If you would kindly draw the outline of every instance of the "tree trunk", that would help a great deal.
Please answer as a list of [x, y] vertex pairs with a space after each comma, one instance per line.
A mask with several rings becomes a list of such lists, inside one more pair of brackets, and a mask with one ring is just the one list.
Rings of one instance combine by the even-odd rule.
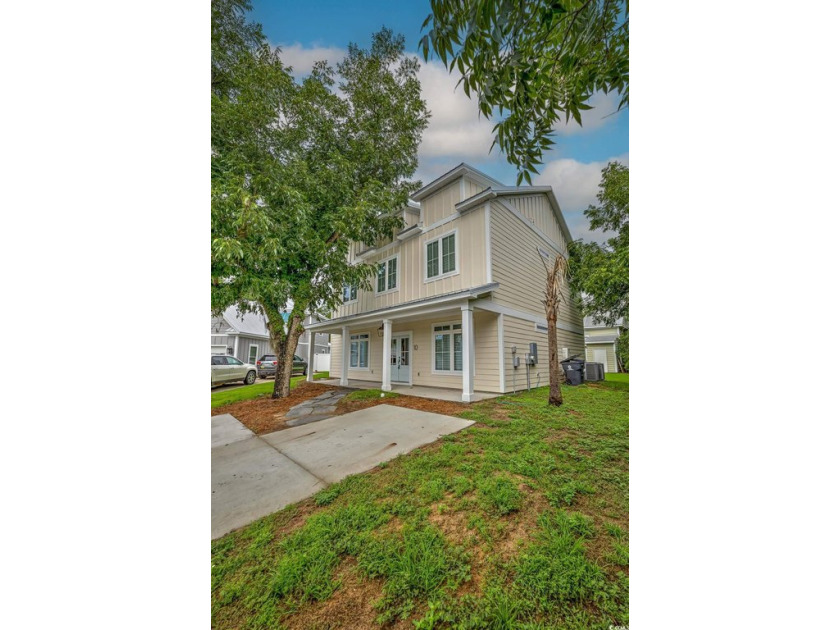
[[283, 319], [278, 308], [273, 305], [261, 304], [266, 317], [272, 350], [277, 359], [277, 363], [272, 398], [278, 398], [288, 396], [290, 390], [289, 385], [291, 368], [287, 367], [287, 363], [284, 359], [287, 353], [288, 337], [286, 330], [286, 323]]
[[560, 386], [565, 380], [565, 375], [560, 365], [558, 351], [557, 328], [557, 315], [560, 301], [565, 299], [562, 292], [563, 288], [563, 281], [566, 276], [567, 268], [565, 259], [558, 254], [550, 271], [544, 261], [547, 274], [544, 305], [545, 305], [548, 334], [549, 366], [549, 383], [550, 387], [549, 400], [550, 405], [559, 406], [563, 404], [562, 392]]
[[556, 308], [547, 314], [548, 339], [549, 361], [549, 377], [550, 385], [549, 404], [557, 406], [564, 404], [560, 385], [565, 378], [560, 365], [558, 353], [557, 328], [556, 325], [557, 313]]

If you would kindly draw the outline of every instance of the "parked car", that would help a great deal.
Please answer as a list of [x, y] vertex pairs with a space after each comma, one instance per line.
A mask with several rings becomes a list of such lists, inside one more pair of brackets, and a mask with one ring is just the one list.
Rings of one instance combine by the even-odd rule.
[[[278, 363], [276, 355], [267, 354], [259, 358], [256, 362], [259, 377], [264, 378], [275, 375]], [[295, 355], [293, 360], [292, 375], [299, 373], [305, 376], [307, 374], [308, 366], [307, 362]]]
[[244, 363], [234, 357], [225, 355], [211, 355], [211, 386], [219, 385], [232, 382], [241, 381], [247, 384], [251, 384], [255, 382], [257, 374], [257, 370], [256, 366]]

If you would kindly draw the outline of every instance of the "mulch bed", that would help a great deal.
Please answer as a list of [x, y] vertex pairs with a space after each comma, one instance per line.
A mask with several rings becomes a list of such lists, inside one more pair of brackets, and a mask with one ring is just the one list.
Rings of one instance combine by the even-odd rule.
[[231, 414], [253, 432], [259, 435], [287, 428], [284, 417], [290, 408], [309, 399], [327, 391], [337, 389], [336, 387], [311, 382], [303, 382], [291, 390], [289, 398], [272, 399], [269, 395], [263, 397], [241, 401], [212, 409], [211, 415]]
[[[293, 389], [287, 398], [273, 399], [268, 396], [238, 402], [212, 409], [211, 415], [231, 414], [257, 435], [268, 433], [288, 428], [285, 423], [285, 414], [294, 406], [327, 391], [340, 388], [313, 382], [304, 382]], [[382, 404], [386, 404], [429, 412], [455, 416], [469, 408], [470, 404], [422, 398], [414, 396], [402, 395], [394, 398], [384, 398], [349, 401], [345, 398], [337, 402], [336, 416]]]

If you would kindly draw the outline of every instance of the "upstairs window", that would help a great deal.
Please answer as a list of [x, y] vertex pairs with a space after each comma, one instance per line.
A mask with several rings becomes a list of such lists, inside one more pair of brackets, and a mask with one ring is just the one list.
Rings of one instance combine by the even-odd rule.
[[357, 287], [348, 285], [344, 285], [343, 294], [343, 299], [344, 303], [352, 302], [357, 300]]
[[457, 273], [457, 266], [455, 242], [456, 234], [453, 232], [426, 243], [426, 278], [427, 280], [454, 274]]
[[378, 264], [377, 273], [377, 293], [381, 293], [397, 289], [398, 260], [396, 256]]

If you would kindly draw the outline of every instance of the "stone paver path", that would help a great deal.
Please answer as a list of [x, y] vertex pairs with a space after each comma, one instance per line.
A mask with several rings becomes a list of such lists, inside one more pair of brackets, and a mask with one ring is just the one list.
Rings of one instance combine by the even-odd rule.
[[354, 390], [346, 389], [337, 389], [325, 392], [315, 397], [297, 405], [289, 409], [285, 416], [287, 420], [285, 426], [294, 427], [311, 423], [326, 419], [331, 417], [335, 414], [337, 402]]

